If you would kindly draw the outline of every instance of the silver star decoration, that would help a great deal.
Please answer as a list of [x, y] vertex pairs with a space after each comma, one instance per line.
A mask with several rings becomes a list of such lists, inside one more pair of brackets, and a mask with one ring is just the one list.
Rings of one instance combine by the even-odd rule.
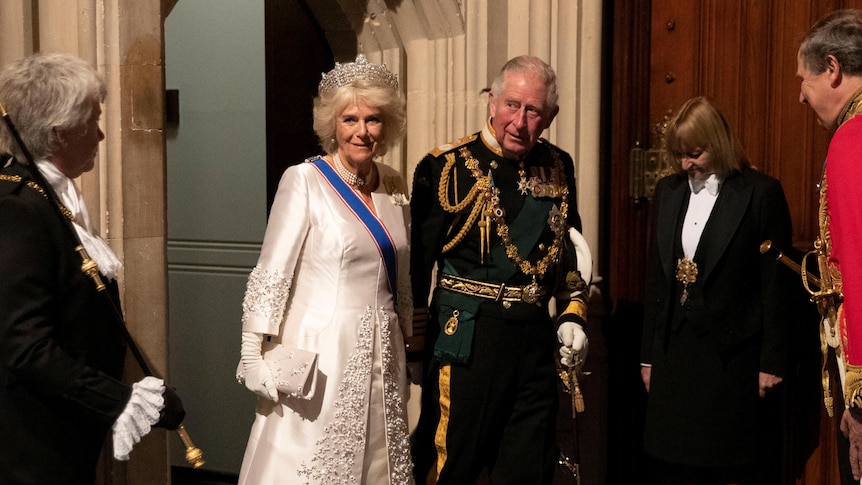
[[522, 176], [519, 181], [518, 184], [518, 189], [521, 195], [526, 195], [530, 188], [530, 185], [525, 177]]

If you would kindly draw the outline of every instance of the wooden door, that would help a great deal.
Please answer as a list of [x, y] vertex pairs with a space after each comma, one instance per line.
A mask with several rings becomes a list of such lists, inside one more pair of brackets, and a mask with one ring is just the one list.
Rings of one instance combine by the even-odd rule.
[[[784, 251], [793, 254], [809, 250], [817, 232], [817, 187], [829, 137], [817, 124], [811, 110], [798, 102], [799, 82], [795, 75], [797, 42], [813, 22], [836, 8], [862, 8], [862, 0], [814, 0], [803, 2], [776, 0], [631, 0], [622, 2], [605, 2], [611, 16], [606, 40], [612, 48], [604, 132], [608, 141], [603, 162], [604, 214], [601, 240], [608, 256], [601, 273], [606, 276], [604, 292], [612, 306], [605, 333], [608, 347], [610, 416], [615, 416], [609, 428], [609, 479], [636, 479], [641, 470], [633, 473], [628, 461], [639, 452], [644, 396], [640, 383], [638, 355], [652, 205], [649, 198], [632, 194], [632, 151], [659, 147], [658, 126], [675, 109], [691, 96], [704, 95], [713, 98], [721, 107], [756, 167], [782, 181], [793, 219], [793, 247]], [[802, 312], [802, 351], [809, 357], [799, 365], [803, 383], [798, 390], [805, 405], [793, 410], [785, 430], [793, 445], [782, 453], [787, 475], [799, 483], [837, 483], [833, 427], [819, 421], [819, 388], [808, 384], [817, 377], [816, 356], [816, 314]]]

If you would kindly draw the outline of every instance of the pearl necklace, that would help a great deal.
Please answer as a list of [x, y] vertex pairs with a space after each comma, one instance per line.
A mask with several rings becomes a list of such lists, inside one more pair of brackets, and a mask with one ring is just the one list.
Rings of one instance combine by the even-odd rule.
[[338, 153], [333, 155], [333, 159], [335, 163], [336, 170], [343, 180], [349, 185], [357, 189], [361, 187], [365, 184], [365, 178], [352, 173], [345, 168], [340, 159]]

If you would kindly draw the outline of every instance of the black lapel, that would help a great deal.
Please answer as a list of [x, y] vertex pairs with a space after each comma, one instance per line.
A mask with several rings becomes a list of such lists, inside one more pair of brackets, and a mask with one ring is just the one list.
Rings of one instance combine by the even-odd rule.
[[698, 265], [702, 267], [704, 281], [709, 277], [710, 273], [726, 250], [730, 241], [736, 232], [749, 204], [753, 190], [751, 185], [745, 183], [744, 177], [740, 174], [735, 174], [727, 179], [722, 185], [718, 198], [703, 233], [694, 258]]
[[673, 241], [675, 244], [658, 244], [658, 248], [661, 265], [668, 278], [672, 279], [675, 266], [675, 248], [678, 244], [678, 226], [687, 206], [690, 189], [685, 175], [674, 175], [674, 179], [668, 183], [668, 189], [661, 196], [658, 209], [657, 241]]

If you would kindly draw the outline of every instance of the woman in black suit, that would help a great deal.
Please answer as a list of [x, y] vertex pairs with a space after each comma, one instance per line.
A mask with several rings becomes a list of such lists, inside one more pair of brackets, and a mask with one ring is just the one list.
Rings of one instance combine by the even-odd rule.
[[[176, 430], [185, 415], [180, 398], [159, 378], [148, 376], [132, 384], [121, 380], [126, 348], [119, 310], [118, 278], [122, 264], [94, 227], [74, 179], [93, 168], [98, 147], [104, 136], [99, 123], [106, 85], [96, 70], [83, 60], [68, 54], [35, 54], [5, 66], [0, 73], [0, 98], [24, 143], [20, 145], [6, 125], [0, 131], [0, 484], [78, 485], [95, 483], [97, 460], [108, 436], [112, 438], [114, 458], [127, 461], [132, 448], [154, 425]], [[75, 248], [81, 244], [96, 263], [108, 297], [98, 291], [93, 281], [82, 272], [82, 258]], [[56, 196], [58, 211], [50, 197]]]
[[644, 448], [655, 461], [651, 476], [656, 484], [749, 483], [758, 480], [759, 426], [758, 413], [764, 397], [782, 381], [787, 366], [790, 328], [785, 310], [788, 273], [774, 259], [761, 256], [758, 245], [769, 238], [779, 247], [790, 247], [792, 222], [780, 182], [752, 168], [723, 115], [711, 101], [699, 96], [684, 103], [664, 131], [667, 149], [680, 170], [658, 182], [655, 195], [657, 220], [654, 263], [648, 283], [642, 349], [642, 376], [648, 395]]

